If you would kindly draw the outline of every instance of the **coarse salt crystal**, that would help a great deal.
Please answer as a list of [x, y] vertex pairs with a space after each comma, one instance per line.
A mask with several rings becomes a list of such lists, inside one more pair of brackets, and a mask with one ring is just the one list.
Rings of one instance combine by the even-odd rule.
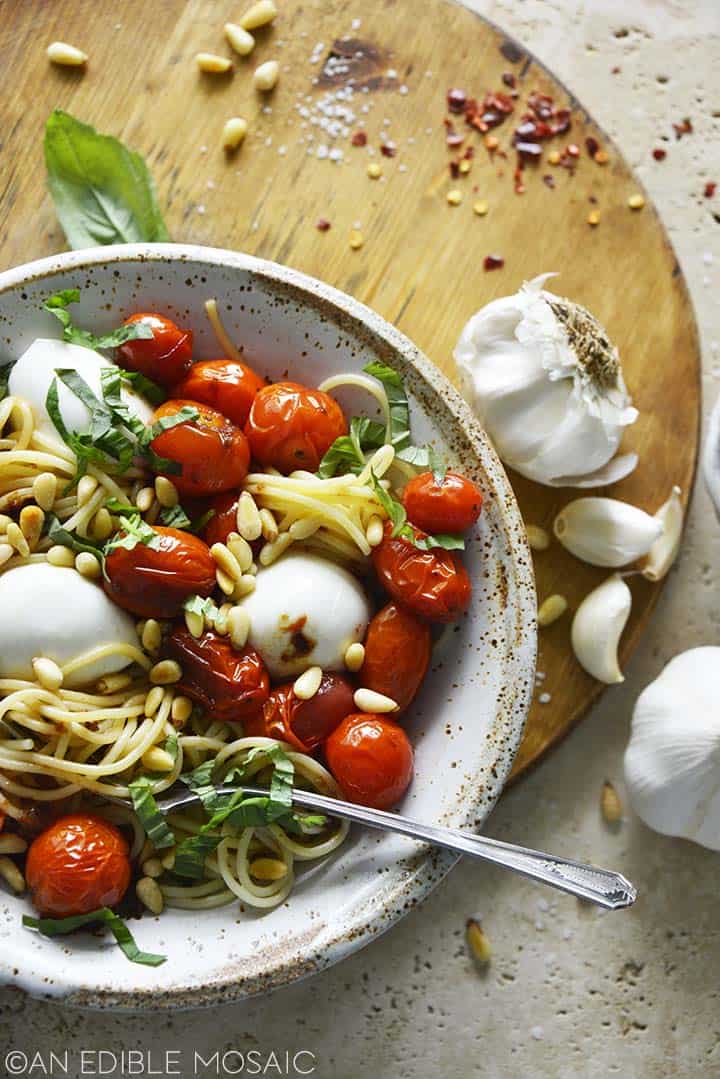
[[552, 698], [550, 693], [545, 692], [540, 694], [538, 699], [540, 704], [549, 704]]
[[536, 1040], [542, 1040], [544, 1036], [544, 1032], [542, 1026], [533, 1026], [530, 1032], [533, 1039]]
[[409, 90], [408, 86], [404, 84], [399, 87], [399, 94], [403, 95], [403, 96], [408, 94]]
[[206, 210], [206, 208], [204, 204], [198, 204], [196, 208], [198, 214], [205, 214]]
[[386, 73], [387, 77], [391, 79], [393, 79], [397, 78], [397, 71], [394, 69], [389, 69]]
[[360, 28], [362, 21], [360, 18], [354, 18], [351, 23], [351, 29], [356, 30]]

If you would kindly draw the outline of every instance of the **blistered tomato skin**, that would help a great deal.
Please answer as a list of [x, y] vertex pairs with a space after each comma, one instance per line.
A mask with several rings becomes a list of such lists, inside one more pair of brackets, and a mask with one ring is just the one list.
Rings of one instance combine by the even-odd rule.
[[81, 814], [61, 817], [33, 841], [27, 855], [25, 874], [34, 905], [41, 915], [58, 918], [88, 913], [104, 906], [112, 908], [118, 904], [127, 890], [132, 875], [128, 844], [118, 828], [98, 816]]
[[399, 725], [383, 716], [361, 713], [349, 715], [331, 734], [324, 745], [328, 765], [347, 800], [378, 809], [389, 809], [401, 799], [410, 784], [413, 774], [413, 751], [406, 734]]
[[395, 603], [389, 603], [376, 614], [369, 625], [365, 642], [365, 656], [360, 677], [364, 687], [386, 695], [396, 701], [402, 712], [410, 705], [425, 677], [431, 654], [431, 632], [428, 624]]
[[322, 458], [335, 439], [347, 433], [347, 424], [340, 406], [326, 393], [291, 382], [278, 382], [262, 389], [255, 397], [245, 428], [253, 458], [263, 465], [273, 467], [286, 474], [298, 469], [316, 471]]
[[238, 491], [228, 491], [215, 496], [206, 508], [213, 510], [213, 514], [208, 521], [203, 530], [203, 538], [210, 548], [216, 542], [226, 543], [230, 533], [237, 531], [237, 512], [239, 496]]
[[168, 619], [179, 614], [185, 600], [192, 595], [209, 596], [216, 586], [216, 566], [207, 544], [192, 534], [176, 529], [157, 526], [153, 529], [159, 538], [151, 545], [138, 543], [130, 549], [119, 547], [112, 550], [106, 557], [106, 578], [104, 585], [107, 595], [122, 608], [143, 618]]
[[391, 524], [386, 522], [383, 540], [372, 552], [372, 560], [379, 580], [391, 597], [414, 614], [432, 622], [447, 623], [455, 621], [468, 609], [472, 596], [472, 586], [466, 570], [455, 552], [437, 548], [427, 551], [421, 550], [402, 537], [393, 537]]
[[301, 752], [310, 753], [319, 746], [354, 708], [353, 689], [348, 680], [339, 675], [324, 673], [318, 692], [309, 700], [301, 700], [294, 695], [292, 682], [273, 689], [263, 708], [262, 712], [244, 725], [246, 735], [268, 737], [288, 742]]
[[241, 428], [246, 423], [255, 395], [267, 385], [262, 378], [248, 366], [238, 361], [229, 359], [217, 359], [195, 363], [188, 374], [174, 389], [175, 395], [203, 403], [217, 410]]
[[260, 656], [249, 648], [238, 651], [233, 648], [229, 639], [212, 632], [206, 632], [198, 639], [182, 626], [175, 629], [166, 642], [164, 654], [178, 662], [184, 672], [178, 688], [202, 707], [210, 718], [224, 722], [236, 722], [250, 720], [260, 713], [269, 696], [269, 677]]
[[126, 342], [117, 349], [118, 364], [127, 370], [140, 372], [158, 384], [167, 388], [171, 387], [185, 376], [192, 366], [192, 352], [193, 334], [178, 327], [169, 319], [154, 313], [138, 313], [125, 320], [124, 326], [141, 322], [151, 327], [153, 338], [139, 338]]
[[160, 457], [171, 460], [181, 467], [179, 473], [166, 473], [182, 496], [207, 496], [239, 488], [247, 475], [250, 455], [247, 439], [241, 429], [216, 410], [192, 400], [178, 398], [167, 401], [156, 410], [152, 422], [175, 415], [184, 407], [195, 408], [199, 414], [196, 419], [186, 421], [169, 428], [157, 436], [151, 443], [152, 450]]
[[409, 520], [420, 529], [431, 534], [464, 532], [473, 526], [479, 517], [483, 501], [482, 493], [470, 480], [454, 472], [447, 472], [442, 483], [438, 483], [432, 472], [425, 472], [415, 477], [408, 482], [403, 493], [403, 501]]

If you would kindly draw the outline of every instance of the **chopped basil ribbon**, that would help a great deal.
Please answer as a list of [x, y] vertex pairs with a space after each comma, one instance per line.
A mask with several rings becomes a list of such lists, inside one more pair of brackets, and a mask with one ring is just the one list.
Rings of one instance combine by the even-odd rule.
[[375, 378], [382, 383], [388, 401], [390, 416], [389, 440], [397, 452], [410, 444], [410, 425], [409, 406], [402, 379], [399, 373], [392, 368], [378, 361], [374, 361], [364, 366], [363, 371]]
[[219, 612], [219, 608], [210, 597], [202, 597], [196, 594], [187, 598], [183, 604], [183, 608], [186, 612], [198, 614], [204, 617], [213, 618], [217, 616]]
[[465, 550], [465, 541], [463, 536], [454, 534], [439, 534], [423, 536], [419, 534], [413, 526], [408, 523], [405, 508], [400, 502], [395, 499], [383, 488], [374, 472], [371, 472], [371, 479], [379, 501], [386, 511], [393, 526], [392, 535], [405, 539], [418, 549], [427, 551], [438, 548], [449, 550]]
[[324, 455], [318, 467], [317, 475], [321, 478], [329, 478], [335, 475], [338, 471], [360, 473], [366, 464], [365, 453], [378, 448], [385, 443], [385, 429], [382, 424], [365, 417], [352, 417], [349, 434], [337, 438]]
[[43, 935], [50, 937], [65, 935], [90, 924], [99, 923], [106, 925], [111, 931], [122, 951], [131, 962], [151, 966], [158, 966], [166, 962], [166, 956], [141, 951], [128, 928], [121, 918], [106, 906], [85, 914], [58, 919], [50, 918], [34, 918], [26, 915], [22, 917], [24, 927], [37, 930]]
[[65, 546], [78, 553], [87, 552], [93, 554], [102, 564], [104, 561], [104, 551], [102, 545], [97, 545], [90, 539], [86, 537], [80, 538], [74, 533], [64, 528], [56, 516], [50, 513], [46, 518], [46, 536], [54, 544]]
[[104, 504], [110, 513], [115, 514], [130, 515], [139, 514], [137, 507], [129, 503], [114, 497], [109, 497]]
[[80, 302], [80, 291], [76, 287], [58, 292], [50, 296], [43, 304], [44, 309], [57, 318], [63, 327], [62, 339], [67, 342], [82, 346], [94, 350], [115, 348], [129, 340], [153, 338], [153, 332], [150, 326], [141, 322], [127, 324], [105, 334], [97, 336], [91, 332], [77, 327], [72, 322], [71, 315], [67, 309], [70, 304]]
[[164, 389], [139, 371], [129, 371], [119, 367], [119, 374], [121, 379], [130, 385], [133, 390], [146, 399], [152, 404], [157, 406], [163, 403], [167, 400], [167, 394]]
[[160, 519], [163, 525], [167, 527], [171, 527], [183, 530], [190, 530], [192, 524], [189, 517], [181, 505], [179, 503], [172, 507], [164, 507], [160, 513]]
[[154, 794], [155, 783], [149, 776], [143, 775], [129, 783], [128, 786], [134, 809], [147, 836], [157, 850], [170, 848], [175, 845], [175, 838], [156, 802]]
[[106, 556], [114, 550], [120, 548], [131, 550], [139, 544], [155, 549], [159, 548], [161, 537], [157, 531], [136, 513], [129, 517], [119, 516], [122, 534], [119, 533], [106, 544], [104, 549]]

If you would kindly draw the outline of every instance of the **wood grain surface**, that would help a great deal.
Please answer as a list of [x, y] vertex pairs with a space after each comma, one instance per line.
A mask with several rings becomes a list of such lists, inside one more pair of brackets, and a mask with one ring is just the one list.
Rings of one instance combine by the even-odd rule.
[[[6, 268], [65, 248], [46, 189], [42, 149], [43, 125], [52, 108], [61, 107], [147, 155], [172, 239], [238, 249], [291, 265], [354, 295], [392, 321], [452, 378], [452, 350], [463, 323], [478, 307], [544, 270], [560, 271], [555, 290], [585, 304], [600, 318], [617, 344], [640, 417], [625, 437], [624, 448], [640, 453], [640, 466], [611, 493], [654, 512], [677, 483], [687, 499], [695, 472], [699, 419], [699, 354], [692, 308], [673, 252], [651, 204], [633, 213], [626, 200], [641, 189], [618, 152], [564, 87], [519, 46], [481, 18], [446, 0], [362, 0], [279, 0], [280, 13], [273, 27], [258, 31], [256, 50], [227, 76], [200, 75], [192, 59], [199, 50], [229, 54], [221, 28], [245, 9], [237, 0], [65, 0], [13, 0], [0, 5], [0, 64], [5, 75], [0, 113], [0, 268]], [[495, 131], [508, 159], [488, 154], [480, 135], [457, 122], [475, 152], [470, 173], [451, 179], [444, 126], [446, 88], [456, 85], [481, 98], [487, 89], [501, 90], [507, 71], [517, 76], [517, 117], [530, 90], [542, 90], [572, 108], [572, 131], [547, 146], [561, 150], [571, 141], [581, 149], [575, 172], [544, 164], [525, 170], [525, 194], [513, 191], [514, 154], [509, 150], [515, 116]], [[565, 733], [603, 689], [579, 668], [570, 651], [568, 615], [540, 634], [539, 662], [549, 703], [535, 701], [513, 775], [525, 769]], [[559, 591], [568, 597], [571, 612], [605, 573], [579, 563], [555, 543], [535, 559], [539, 598]], [[543, 488], [510, 474], [525, 520], [546, 527], [575, 493]], [[658, 587], [634, 577], [632, 615], [621, 646], [624, 663], [638, 642], [658, 594]], [[331, 105], [351, 78], [349, 132], [333, 139], [310, 118], [324, 117], [319, 102]], [[86, 71], [51, 67], [44, 48], [57, 39], [77, 45], [90, 55]], [[251, 129], [243, 148], [228, 159], [220, 147], [223, 123], [232, 115], [245, 116]], [[250, 75], [258, 62], [278, 58], [281, 76], [272, 96], [256, 95]], [[586, 152], [586, 138], [596, 138], [610, 160], [599, 166]], [[504, 268], [486, 273], [482, 262], [489, 253], [503, 256]], [[341, 149], [341, 162], [317, 156], [320, 144]], [[382, 164], [383, 177], [372, 181], [365, 171], [370, 161]], [[351, 146], [350, 132], [367, 131], [367, 147]], [[462, 203], [451, 207], [445, 198], [451, 187], [462, 191]], [[334, 43], [347, 62], [325, 63]], [[351, 229], [362, 232], [363, 246], [350, 248]], [[398, 150], [385, 158], [378, 147], [391, 140]], [[485, 217], [472, 212], [476, 199], [489, 204]], [[597, 228], [586, 223], [591, 209], [601, 216]], [[315, 227], [321, 217], [332, 225], [325, 233]]]

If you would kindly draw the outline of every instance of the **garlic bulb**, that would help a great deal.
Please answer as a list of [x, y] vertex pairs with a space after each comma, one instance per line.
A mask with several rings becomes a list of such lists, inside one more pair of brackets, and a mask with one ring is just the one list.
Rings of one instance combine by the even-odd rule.
[[674, 486], [669, 498], [653, 516], [662, 524], [662, 532], [650, 549], [646, 563], [641, 572], [644, 577], [653, 582], [661, 580], [667, 573], [675, 561], [679, 550], [682, 534], [684, 515], [681, 499], [681, 488]]
[[663, 524], [661, 520], [628, 503], [616, 499], [596, 497], [584, 497], [573, 501], [558, 514], [553, 525], [554, 534], [563, 546], [578, 558], [592, 565], [616, 568], [627, 564], [648, 553], [655, 542], [663, 533]]
[[720, 647], [705, 646], [689, 650], [675, 657], [639, 697], [634, 710], [631, 735], [624, 759], [627, 788], [633, 808], [648, 826], [663, 834], [685, 837], [714, 850], [720, 850], [720, 688]]
[[501, 459], [524, 476], [550, 486], [597, 486], [614, 482], [632, 471], [638, 462], [636, 453], [615, 457], [624, 427], [634, 422], [638, 416], [625, 387], [618, 354], [599, 323], [585, 308], [542, 289], [547, 273], [524, 284], [516, 295], [497, 299], [479, 310], [464, 327], [454, 353], [463, 394], [479, 415]]
[[625, 680], [618, 663], [618, 644], [631, 610], [631, 593], [626, 583], [619, 574], [614, 574], [585, 597], [575, 613], [571, 629], [571, 641], [576, 657], [583, 668], [596, 679], [607, 684], [619, 683]]

